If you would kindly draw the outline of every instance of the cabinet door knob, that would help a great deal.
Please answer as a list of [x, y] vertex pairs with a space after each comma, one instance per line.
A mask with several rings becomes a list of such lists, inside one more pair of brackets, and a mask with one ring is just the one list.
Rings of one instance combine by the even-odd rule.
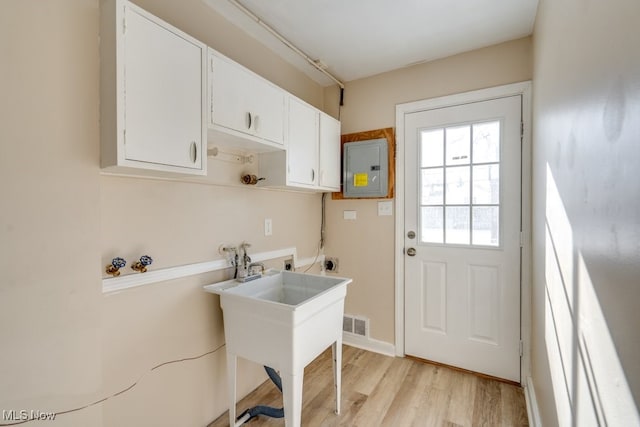
[[251, 129], [252, 123], [252, 117], [251, 112], [247, 112], [247, 129]]
[[191, 159], [193, 163], [196, 163], [197, 159], [197, 145], [195, 141], [192, 141], [190, 149]]

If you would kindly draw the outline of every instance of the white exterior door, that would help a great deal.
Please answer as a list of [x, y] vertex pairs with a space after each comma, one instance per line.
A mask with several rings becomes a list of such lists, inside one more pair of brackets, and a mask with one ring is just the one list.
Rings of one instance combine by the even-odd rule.
[[521, 153], [521, 95], [405, 114], [404, 164], [405, 176], [405, 286], [405, 354], [514, 381], [520, 382], [520, 309]]

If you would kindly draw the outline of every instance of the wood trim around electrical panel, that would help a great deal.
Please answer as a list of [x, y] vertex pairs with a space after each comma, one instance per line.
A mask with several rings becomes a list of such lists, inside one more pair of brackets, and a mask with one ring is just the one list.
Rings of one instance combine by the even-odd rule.
[[[341, 147], [340, 151], [341, 155], [341, 191], [332, 193], [332, 200], [340, 200], [344, 199], [348, 200], [359, 199], [394, 199], [395, 177], [395, 135], [394, 128], [384, 128], [373, 130], [353, 133], [341, 135]], [[383, 197], [376, 196], [372, 197], [345, 198], [343, 194], [343, 182], [342, 182], [344, 162], [342, 158], [344, 151], [344, 144], [350, 142], [364, 141], [380, 138], [386, 138], [388, 145], [388, 189], [387, 196]]]

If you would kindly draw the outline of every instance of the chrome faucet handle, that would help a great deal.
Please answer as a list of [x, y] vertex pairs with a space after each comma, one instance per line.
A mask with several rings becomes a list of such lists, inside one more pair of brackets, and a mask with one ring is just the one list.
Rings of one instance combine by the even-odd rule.
[[241, 251], [242, 249], [242, 261], [245, 269], [248, 269], [249, 264], [251, 263], [251, 259], [247, 252], [247, 248], [252, 246], [251, 245], [251, 244], [245, 241], [240, 246]]

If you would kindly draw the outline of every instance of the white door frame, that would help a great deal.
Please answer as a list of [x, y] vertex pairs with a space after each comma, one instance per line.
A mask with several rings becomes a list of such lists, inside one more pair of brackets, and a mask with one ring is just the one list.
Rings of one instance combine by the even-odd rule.
[[523, 345], [523, 352], [521, 360], [521, 384], [526, 384], [526, 378], [530, 376], [531, 308], [531, 142], [531, 81], [517, 83], [424, 100], [400, 104], [396, 104], [396, 165], [395, 184], [396, 188], [395, 207], [395, 346], [396, 356], [405, 356], [404, 334], [405, 330], [404, 319], [404, 221], [405, 215], [404, 208], [405, 200], [404, 163], [405, 115], [421, 111], [517, 95], [522, 95], [522, 117], [523, 125], [522, 152], [522, 187], [521, 191], [522, 203], [521, 211], [523, 235], [521, 263], [521, 337]]

